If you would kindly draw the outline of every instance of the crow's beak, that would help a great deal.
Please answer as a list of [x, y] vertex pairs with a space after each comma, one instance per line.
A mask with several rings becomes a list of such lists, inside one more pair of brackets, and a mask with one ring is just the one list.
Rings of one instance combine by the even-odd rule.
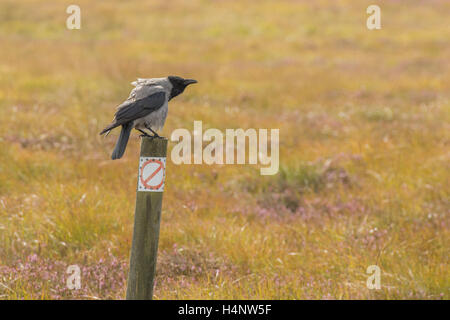
[[185, 79], [184, 81], [184, 85], [187, 86], [191, 84], [193, 84], [197, 83], [197, 80], [191, 79]]

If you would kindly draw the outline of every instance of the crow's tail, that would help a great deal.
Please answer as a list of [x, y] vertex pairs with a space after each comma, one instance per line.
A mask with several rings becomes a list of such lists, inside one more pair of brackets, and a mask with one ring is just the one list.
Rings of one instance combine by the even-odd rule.
[[120, 159], [123, 155], [125, 151], [129, 138], [131, 131], [133, 127], [133, 122], [128, 122], [130, 123], [123, 124], [122, 127], [119, 138], [118, 139], [114, 150], [111, 157], [113, 160], [118, 159]]

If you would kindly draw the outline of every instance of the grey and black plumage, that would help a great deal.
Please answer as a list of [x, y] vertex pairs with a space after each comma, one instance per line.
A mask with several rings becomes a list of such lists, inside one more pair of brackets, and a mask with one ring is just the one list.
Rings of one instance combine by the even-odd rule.
[[100, 135], [107, 134], [116, 127], [121, 126], [121, 131], [114, 150], [112, 154], [112, 159], [120, 159], [124, 154], [131, 131], [134, 128], [147, 136], [151, 136], [144, 130], [149, 130], [153, 135], [150, 137], [159, 137], [156, 131], [163, 128], [168, 112], [168, 101], [182, 93], [187, 86], [198, 81], [191, 79], [186, 79], [176, 76], [169, 76], [164, 78], [140, 79], [132, 83], [135, 87], [126, 101], [117, 107], [117, 111], [111, 124], [110, 124], [100, 132]]

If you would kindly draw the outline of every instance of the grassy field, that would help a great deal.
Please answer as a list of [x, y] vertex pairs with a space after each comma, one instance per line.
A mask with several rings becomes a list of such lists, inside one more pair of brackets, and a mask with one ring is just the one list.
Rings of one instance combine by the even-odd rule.
[[[66, 30], [66, 7], [74, 1], [47, 2], [2, 0], [0, 10], [0, 299], [124, 299], [132, 232], [139, 145], [139, 134], [133, 134], [123, 160], [109, 160], [118, 131], [103, 139], [97, 133], [110, 121], [117, 105], [126, 98], [136, 77], [160, 77], [172, 74], [198, 79], [199, 83], [171, 102], [168, 120], [162, 134], [169, 137], [174, 128], [193, 128], [193, 120], [202, 120], [204, 128], [280, 128], [280, 172], [273, 176], [261, 176], [257, 165], [176, 165], [168, 161], [162, 216], [155, 299], [449, 299], [450, 144], [450, 2], [443, 0], [380, 1], [383, 29], [370, 32], [366, 27], [366, 7], [378, 1], [148, 1], [75, 2], [81, 7], [81, 30]], [[82, 269], [81, 290], [66, 289], [66, 268], [75, 263]], [[366, 286], [368, 265], [381, 267], [381, 290], [369, 290]]]

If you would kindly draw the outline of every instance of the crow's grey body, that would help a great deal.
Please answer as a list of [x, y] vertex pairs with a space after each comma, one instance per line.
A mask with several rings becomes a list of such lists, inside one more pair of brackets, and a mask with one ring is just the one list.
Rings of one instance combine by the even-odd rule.
[[156, 131], [162, 129], [164, 125], [168, 112], [168, 103], [171, 91], [173, 86], [167, 78], [158, 78], [156, 79], [139, 79], [131, 84], [136, 86], [131, 92], [129, 97], [125, 103], [128, 101], [136, 102], [135, 101], [147, 98], [155, 94], [159, 94], [164, 93], [164, 96], [156, 102], [154, 102], [155, 110], [145, 116], [134, 121], [134, 128], [143, 130], [149, 127]]
[[182, 93], [187, 85], [198, 82], [191, 79], [185, 79], [178, 77], [170, 76], [165, 78], [139, 79], [132, 83], [135, 87], [131, 92], [128, 98], [125, 102], [118, 106], [113, 122], [104, 129], [100, 134], [108, 133], [117, 126], [123, 126], [112, 155], [112, 159], [118, 159], [123, 156], [132, 129], [134, 128], [146, 134], [145, 129], [149, 130], [157, 137], [156, 131], [163, 128], [168, 112], [168, 101], [174, 97]]

